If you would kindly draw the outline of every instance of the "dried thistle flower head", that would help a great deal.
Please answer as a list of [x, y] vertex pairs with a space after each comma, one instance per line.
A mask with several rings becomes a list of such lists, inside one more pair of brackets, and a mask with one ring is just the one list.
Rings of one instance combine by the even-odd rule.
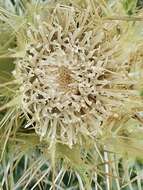
[[[129, 115], [135, 105], [139, 105], [139, 101], [138, 92], [135, 88], [137, 81], [132, 75], [131, 67], [134, 63], [131, 57], [138, 47], [137, 42], [133, 43], [126, 40], [133, 37], [132, 25], [126, 26], [123, 22], [119, 20], [111, 22], [101, 18], [104, 13], [93, 10], [91, 3], [87, 3], [87, 7], [70, 6], [61, 4], [54, 4], [54, 6], [49, 6], [44, 9], [43, 13], [38, 15], [34, 14], [34, 23], [28, 23], [26, 52], [24, 56], [16, 61], [15, 77], [21, 82], [20, 95], [21, 93], [21, 107], [28, 120], [26, 127], [33, 126], [37, 133], [43, 138], [60, 141], [67, 144], [71, 147], [73, 144], [82, 143], [82, 136], [88, 136], [93, 139], [98, 135], [102, 133], [102, 127], [108, 118], [118, 119], [122, 109], [127, 109]], [[136, 100], [128, 110], [127, 105]], [[123, 42], [126, 47], [126, 53], [122, 48]]]
[[[142, 158], [142, 153], [143, 135], [142, 131], [143, 121], [143, 107], [142, 96], [143, 82], [142, 77], [143, 67], [142, 60], [143, 56], [142, 49], [142, 12], [136, 11], [134, 6], [128, 6], [124, 7], [120, 1], [77, 0], [49, 1], [46, 3], [41, 0], [33, 0], [28, 3], [25, 1], [19, 1], [16, 5], [11, 4], [14, 14], [0, 7], [0, 21], [3, 29], [0, 29], [3, 35], [0, 44], [0, 67], [13, 63], [15, 63], [14, 78], [10, 78], [10, 74], [4, 73], [0, 74], [0, 160], [2, 161], [0, 165], [0, 183], [4, 189], [67, 189], [122, 189], [127, 186], [132, 190], [135, 186], [134, 182], [137, 181], [137, 187], [141, 190], [141, 179], [137, 164], [130, 169], [129, 159]], [[11, 58], [4, 62], [1, 58]], [[9, 10], [8, 5], [3, 6]]]
[[[129, 61], [132, 51], [130, 48], [130, 42], [125, 45], [129, 46], [125, 54], [122, 51], [122, 43], [125, 38], [125, 30], [127, 30], [121, 21], [108, 22], [103, 20], [101, 16], [92, 15], [93, 11], [89, 3], [87, 9], [56, 4], [56, 7], [48, 8], [44, 15], [35, 15], [34, 20], [35, 24], [29, 23], [27, 31], [27, 43], [25, 56], [20, 59], [16, 62], [16, 68], [15, 75], [22, 85], [20, 89], [21, 97], [21, 104], [23, 111], [28, 117], [29, 123], [24, 127], [33, 126], [38, 134], [42, 137], [46, 137], [52, 140], [56, 139], [71, 146], [76, 143], [82, 143], [82, 136], [90, 136], [92, 139], [102, 132], [102, 125], [108, 118], [116, 115], [117, 110], [122, 109], [130, 101], [137, 98], [137, 92], [133, 89], [136, 82], [129, 74], [131, 65]], [[132, 44], [135, 49], [137, 44]]]

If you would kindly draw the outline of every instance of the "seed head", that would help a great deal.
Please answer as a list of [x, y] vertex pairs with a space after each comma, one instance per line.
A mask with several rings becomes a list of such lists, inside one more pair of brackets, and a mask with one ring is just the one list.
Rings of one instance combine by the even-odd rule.
[[[49, 7], [40, 15], [34, 17], [34, 23], [29, 23], [27, 30], [27, 44], [25, 56], [16, 62], [16, 76], [22, 85], [20, 89], [21, 97], [21, 105], [23, 112], [27, 116], [28, 120], [27, 127], [32, 125], [41, 138], [49, 138], [53, 141], [60, 141], [71, 146], [76, 143], [82, 143], [83, 136], [88, 136], [94, 139], [98, 135], [102, 133], [102, 127], [105, 121], [112, 117], [117, 120], [122, 109], [126, 108], [127, 104], [137, 97], [137, 92], [134, 88], [136, 81], [131, 75], [131, 69], [132, 62], [130, 59], [133, 49], [137, 47], [135, 43], [133, 48], [128, 42], [125, 42], [125, 30], [128, 31], [128, 27], [125, 27], [122, 21], [106, 21], [99, 15], [93, 15], [93, 10], [90, 4], [86, 8], [79, 8], [75, 6], [57, 5], [53, 8]], [[127, 50], [125, 54], [122, 49], [122, 44], [124, 42]], [[131, 34], [127, 32], [128, 37]], [[124, 38], [122, 35], [124, 32]]]

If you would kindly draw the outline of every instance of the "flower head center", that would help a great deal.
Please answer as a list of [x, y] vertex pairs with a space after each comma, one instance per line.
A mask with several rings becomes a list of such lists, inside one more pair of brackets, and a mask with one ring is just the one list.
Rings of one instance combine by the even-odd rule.
[[58, 82], [60, 86], [61, 89], [66, 91], [71, 89], [70, 86], [70, 84], [74, 81], [71, 75], [71, 71], [66, 67], [65, 66], [61, 66], [58, 70], [59, 73], [58, 78]]

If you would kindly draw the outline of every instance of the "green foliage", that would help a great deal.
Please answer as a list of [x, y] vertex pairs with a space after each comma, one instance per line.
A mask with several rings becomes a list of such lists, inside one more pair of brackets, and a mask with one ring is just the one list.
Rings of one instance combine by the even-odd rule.
[[122, 0], [122, 3], [125, 10], [128, 15], [131, 15], [135, 12], [137, 4], [138, 1], [136, 0]]

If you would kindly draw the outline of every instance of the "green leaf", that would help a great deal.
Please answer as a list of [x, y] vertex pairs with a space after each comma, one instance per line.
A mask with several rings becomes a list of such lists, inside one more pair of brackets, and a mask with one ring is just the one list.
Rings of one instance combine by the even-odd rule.
[[12, 70], [14, 70], [14, 62], [13, 64], [14, 59], [12, 58], [0, 58], [0, 72], [1, 70], [0, 77], [2, 72], [4, 73], [2, 74], [3, 76], [5, 72], [11, 73]]
[[136, 8], [137, 4], [137, 0], [124, 0], [122, 1], [123, 7], [128, 15], [132, 15], [134, 12]]

